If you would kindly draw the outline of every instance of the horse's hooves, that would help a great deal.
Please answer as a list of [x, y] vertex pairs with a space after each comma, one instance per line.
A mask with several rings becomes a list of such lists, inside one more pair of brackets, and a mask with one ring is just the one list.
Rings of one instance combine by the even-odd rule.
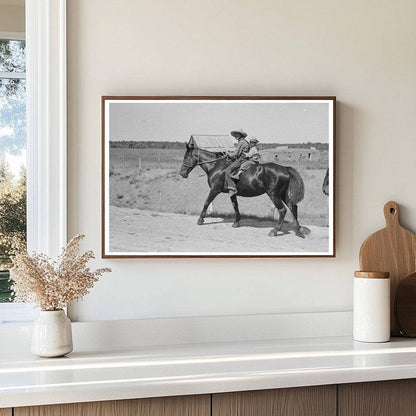
[[295, 231], [296, 236], [302, 238], [306, 238], [302, 231], [302, 227], [297, 223], [293, 224], [292, 225]]
[[198, 225], [202, 225], [204, 223], [204, 219], [200, 218], [199, 218], [197, 222]]
[[269, 237], [273, 237], [277, 236], [277, 230], [273, 229], [274, 230], [271, 230], [268, 234]]
[[232, 226], [233, 228], [237, 228], [240, 227], [240, 222], [239, 221], [235, 221]]

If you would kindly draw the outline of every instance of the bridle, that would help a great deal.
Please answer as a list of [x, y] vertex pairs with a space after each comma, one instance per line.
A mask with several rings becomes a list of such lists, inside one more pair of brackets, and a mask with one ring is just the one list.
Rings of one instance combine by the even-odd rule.
[[[205, 161], [200, 161], [200, 153], [198, 148], [197, 159], [197, 163], [194, 165], [193, 166], [183, 163], [182, 166], [190, 168], [194, 168], [196, 166], [204, 164], [213, 162], [219, 160], [224, 159], [228, 156], [225, 155], [211, 160]], [[194, 156], [195, 156], [193, 153], [191, 154]]]

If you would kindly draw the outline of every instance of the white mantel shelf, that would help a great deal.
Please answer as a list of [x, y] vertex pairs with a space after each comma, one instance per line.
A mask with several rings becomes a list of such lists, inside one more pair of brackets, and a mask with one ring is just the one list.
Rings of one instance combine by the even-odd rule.
[[224, 392], [358, 382], [412, 378], [416, 378], [416, 340], [397, 338], [388, 343], [368, 344], [355, 342], [346, 337], [248, 341], [143, 347], [113, 350], [89, 350], [72, 352], [67, 358], [53, 359], [34, 358], [30, 353], [10, 352], [0, 354], [0, 407], [5, 407], [151, 397]]

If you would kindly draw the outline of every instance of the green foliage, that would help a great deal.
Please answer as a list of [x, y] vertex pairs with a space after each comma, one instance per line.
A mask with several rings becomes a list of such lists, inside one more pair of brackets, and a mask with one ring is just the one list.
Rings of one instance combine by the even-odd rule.
[[0, 268], [8, 268], [11, 264], [10, 257], [13, 253], [14, 248], [19, 244], [26, 240], [26, 172], [22, 169], [22, 174], [19, 180], [15, 183], [6, 162], [2, 161], [0, 165], [0, 256]]
[[0, 272], [0, 303], [4, 302], [8, 302], [12, 300], [13, 296], [10, 288], [11, 284], [9, 271], [5, 270], [1, 271]]
[[4, 160], [0, 162], [0, 302], [11, 300], [12, 294], [10, 289], [11, 283], [9, 280], [9, 275], [7, 269], [11, 268], [11, 258], [15, 249], [25, 243], [26, 239], [26, 171], [22, 169], [21, 177], [15, 182], [6, 162]]
[[21, 40], [10, 40], [0, 39], [0, 72], [25, 72], [26, 69], [25, 64], [25, 41]]

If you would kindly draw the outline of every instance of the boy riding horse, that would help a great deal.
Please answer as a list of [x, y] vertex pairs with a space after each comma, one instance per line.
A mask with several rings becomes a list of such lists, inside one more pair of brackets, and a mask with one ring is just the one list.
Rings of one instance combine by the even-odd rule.
[[244, 130], [240, 129], [235, 130], [231, 131], [231, 135], [239, 141], [235, 150], [227, 153], [227, 154], [233, 161], [225, 170], [225, 184], [228, 190], [231, 197], [237, 194], [236, 184], [233, 178], [233, 175], [238, 172], [243, 162], [247, 161], [246, 153], [250, 150], [249, 142], [246, 140], [247, 134]]
[[260, 155], [258, 150], [257, 145], [259, 142], [255, 137], [251, 137], [249, 141], [250, 150], [245, 154], [246, 160], [241, 165], [238, 172], [237, 173], [232, 175], [232, 179], [239, 180], [241, 174], [247, 170], [252, 166], [258, 164], [260, 160]]

